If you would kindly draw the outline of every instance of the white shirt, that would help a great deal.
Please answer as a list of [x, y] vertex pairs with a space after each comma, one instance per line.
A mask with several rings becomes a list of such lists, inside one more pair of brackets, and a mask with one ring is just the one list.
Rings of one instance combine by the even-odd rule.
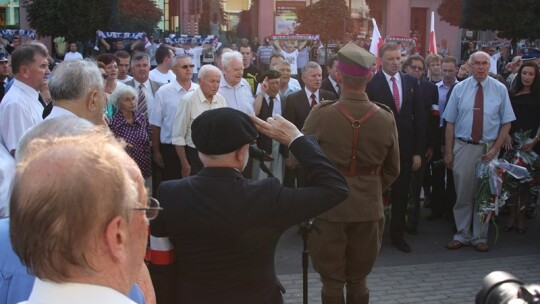
[[105, 303], [126, 304], [136, 304], [125, 295], [111, 288], [103, 286], [78, 283], [56, 283], [42, 280], [36, 278], [32, 291], [28, 300], [20, 303], [37, 304], [70, 304], [74, 303], [83, 304]]
[[291, 75], [297, 75], [297, 65], [298, 49], [295, 49], [293, 52], [289, 53], [288, 54], [285, 50], [281, 50], [281, 54], [284, 56], [285, 60], [286, 60], [290, 63], [291, 67]]
[[[143, 84], [146, 101], [148, 114], [147, 112], [148, 117], [150, 117], [154, 108], [154, 101], [155, 99], [149, 79], [147, 79]], [[139, 91], [139, 87], [140, 83], [133, 79], [134, 83], [134, 87], [136, 91], [136, 100], [138, 97]]]
[[160, 142], [166, 144], [172, 144], [172, 133], [173, 125], [176, 114], [180, 101], [187, 93], [195, 91], [200, 86], [192, 82], [190, 87], [187, 91], [176, 81], [163, 85], [156, 93], [154, 108], [149, 119], [150, 124], [161, 128], [160, 133]]
[[45, 119], [46, 120], [51, 119], [62, 116], [76, 116], [74, 113], [64, 108], [57, 106], [53, 106], [53, 107], [50, 113]]
[[207, 110], [227, 107], [227, 103], [224, 97], [217, 93], [211, 101], [207, 101], [200, 87], [193, 92], [186, 94], [181, 100], [175, 115], [172, 133], [172, 144], [178, 146], [187, 146], [195, 148], [194, 144], [191, 137], [191, 125], [194, 119], [198, 117], [202, 113]]
[[64, 61], [80, 59], [83, 59], [83, 57], [81, 53], [77, 52], [67, 52], [64, 57]]
[[133, 79], [133, 77], [129, 75], [128, 76], [127, 74], [125, 79], [118, 79], [117, 77], [117, 81], [121, 83], [125, 83], [124, 84], [129, 81]]
[[0, 103], [0, 128], [2, 141], [9, 152], [16, 149], [19, 141], [25, 131], [42, 121], [42, 116], [44, 108], [42, 104], [38, 101], [39, 96], [38, 92], [29, 86], [15, 79], [13, 84]]
[[233, 87], [222, 77], [221, 79], [220, 86], [218, 92], [220, 94], [224, 97], [227, 102], [227, 106], [238, 110], [247, 114], [254, 114], [254, 110], [253, 105], [254, 100], [249, 83], [244, 79], [242, 78], [240, 82]]
[[314, 94], [315, 94], [316, 99], [318, 105], [319, 101], [320, 103], [319, 94], [319, 90], [315, 91], [317, 92], [312, 92], [306, 87], [305, 86], [304, 90], [307, 96], [309, 106], [311, 106], [311, 95]]
[[165, 84], [173, 82], [176, 82], [176, 75], [170, 70], [165, 74], [161, 73], [156, 67], [149, 72], [149, 79], [153, 81]]
[[385, 76], [390, 89], [390, 91], [392, 94], [393, 96], [393, 83], [391, 79], [391, 77], [394, 77], [395, 78], [399, 94], [399, 98], [400, 108], [401, 108], [403, 102], [402, 83], [401, 76], [399, 72], [392, 76], [383, 71], [382, 71], [384, 75]]
[[199, 47], [192, 48], [186, 51], [186, 54], [190, 55], [191, 58], [193, 63], [195, 66], [193, 72], [193, 74], [197, 74], [201, 64], [201, 60], [200, 59], [203, 51], [203, 47], [201, 46], [197, 46]]
[[[277, 94], [273, 99], [273, 104], [274, 104], [273, 108], [272, 115], [276, 115], [277, 114], [282, 115], [282, 108], [281, 103], [280, 94]], [[269, 95], [265, 93], [263, 101], [267, 103], [268, 106], [270, 98], [270, 96]]]
[[501, 57], [501, 53], [499, 52], [497, 53], [496, 53], [491, 56], [490, 57], [490, 65], [489, 72], [494, 74], [498, 74], [497, 67], [497, 62]]
[[0, 145], [0, 218], [9, 216], [9, 203], [11, 191], [12, 186], [15, 175], [15, 160], [13, 157], [6, 149], [3, 145]]

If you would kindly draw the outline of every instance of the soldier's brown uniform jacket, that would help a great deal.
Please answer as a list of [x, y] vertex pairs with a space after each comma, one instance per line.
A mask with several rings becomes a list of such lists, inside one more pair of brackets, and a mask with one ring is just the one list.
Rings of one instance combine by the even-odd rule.
[[[384, 213], [382, 194], [399, 175], [399, 146], [396, 125], [394, 116], [389, 108], [381, 104], [377, 104], [381, 109], [360, 126], [358, 137], [357, 160], [357, 167], [366, 167], [383, 166], [380, 175], [368, 174], [353, 176], [344, 176], [350, 188], [350, 195], [344, 202], [317, 217], [332, 222], [351, 222], [380, 220]], [[336, 101], [328, 101], [320, 104], [313, 109], [306, 120], [302, 132], [306, 135], [311, 135], [315, 136], [320, 145], [336, 167], [349, 167], [351, 159], [353, 140], [353, 129], [350, 123], [337, 108], [331, 105]], [[340, 101], [349, 111], [353, 118], [358, 120], [369, 111], [373, 104], [365, 93], [361, 94], [342, 92]]]

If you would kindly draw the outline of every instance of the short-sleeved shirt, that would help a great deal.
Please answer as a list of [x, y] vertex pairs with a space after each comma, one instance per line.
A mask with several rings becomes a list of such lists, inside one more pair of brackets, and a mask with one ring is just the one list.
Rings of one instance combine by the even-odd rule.
[[191, 125], [194, 119], [198, 117], [202, 113], [207, 110], [215, 109], [225, 107], [227, 107], [226, 99], [218, 93], [213, 96], [212, 100], [207, 100], [200, 87], [193, 92], [186, 94], [181, 100], [175, 116], [172, 134], [172, 144], [178, 146], [188, 146], [192, 148], [196, 148], [191, 137]]
[[111, 130], [116, 136], [125, 140], [128, 145], [126, 151], [139, 167], [145, 179], [151, 176], [152, 172], [150, 143], [151, 135], [151, 128], [145, 116], [138, 112], [135, 112], [133, 123], [128, 123], [122, 111], [118, 111], [112, 118], [109, 126]]
[[[441, 113], [439, 126], [442, 127], [443, 125], [443, 115], [445, 107], [446, 107], [447, 95], [451, 87], [446, 86], [442, 80], [435, 85], [438, 87], [439, 97], [438, 105], [440, 113]], [[459, 81], [455, 80], [454, 84], [459, 83], [457, 82]]]
[[295, 49], [293, 52], [289, 53], [288, 54], [285, 50], [281, 50], [281, 54], [284, 56], [285, 60], [286, 60], [290, 63], [291, 67], [291, 75], [297, 75], [297, 67], [298, 49]]
[[187, 91], [176, 81], [164, 85], [157, 91], [154, 104], [154, 108], [150, 117], [150, 124], [161, 128], [160, 133], [160, 142], [166, 144], [172, 144], [172, 132], [174, 120], [180, 101], [187, 93], [195, 91], [200, 86], [192, 82], [190, 87]]
[[224, 97], [227, 102], [227, 106], [238, 110], [247, 114], [254, 114], [253, 102], [254, 100], [250, 85], [245, 79], [241, 79], [241, 81], [233, 87], [229, 85], [223, 76], [221, 79], [219, 90], [218, 92]]
[[42, 115], [44, 109], [43, 105], [39, 102], [39, 94], [36, 90], [25, 84], [15, 79], [12, 86], [5, 96], [0, 104], [0, 128], [2, 141], [9, 152], [16, 149], [20, 139], [25, 131], [37, 124], [43, 120]]
[[149, 79], [153, 81], [165, 84], [173, 82], [176, 82], [176, 75], [170, 70], [165, 74], [161, 73], [156, 67], [149, 72]]
[[274, 52], [274, 49], [271, 45], [267, 46], [262, 45], [258, 47], [257, 52], [257, 56], [258, 56], [261, 63], [265, 64], [269, 64], [270, 57], [271, 57]]
[[[486, 142], [495, 141], [498, 135], [500, 126], [515, 120], [515, 116], [510, 101], [507, 89], [503, 84], [491, 77], [488, 77], [480, 82], [483, 88], [484, 104], [483, 127], [483, 134], [481, 142]], [[472, 139], [471, 134], [475, 99], [478, 81], [474, 77], [470, 77], [465, 80], [455, 85], [445, 109], [443, 117], [446, 121], [455, 125], [455, 137], [470, 140]]]

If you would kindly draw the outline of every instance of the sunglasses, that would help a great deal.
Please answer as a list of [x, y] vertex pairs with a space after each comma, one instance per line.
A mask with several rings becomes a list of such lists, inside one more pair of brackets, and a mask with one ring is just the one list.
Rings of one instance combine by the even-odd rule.
[[183, 69], [193, 68], [191, 69], [193, 69], [195, 65], [193, 64], [189, 65], [185, 65], [179, 66]]
[[421, 71], [425, 70], [424, 69], [423, 67], [412, 65], [409, 66], [409, 67], [414, 70]]
[[104, 80], [107, 80], [108, 76], [108, 74], [104, 74], [106, 73], [102, 74], [101, 75]]
[[160, 211], [164, 209], [160, 206], [160, 205], [158, 200], [154, 198], [150, 197], [148, 197], [148, 203], [147, 207], [142, 207], [132, 208], [133, 210], [144, 211], [147, 219], [150, 220], [156, 219]]

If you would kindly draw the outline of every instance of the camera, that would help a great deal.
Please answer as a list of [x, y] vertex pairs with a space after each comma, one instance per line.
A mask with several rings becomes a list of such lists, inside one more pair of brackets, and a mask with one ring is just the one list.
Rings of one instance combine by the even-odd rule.
[[527, 304], [540, 303], [540, 285], [534, 284], [525, 284], [520, 280], [507, 272], [499, 271], [494, 271], [484, 277], [482, 289], [477, 293], [475, 303], [478, 304]]

